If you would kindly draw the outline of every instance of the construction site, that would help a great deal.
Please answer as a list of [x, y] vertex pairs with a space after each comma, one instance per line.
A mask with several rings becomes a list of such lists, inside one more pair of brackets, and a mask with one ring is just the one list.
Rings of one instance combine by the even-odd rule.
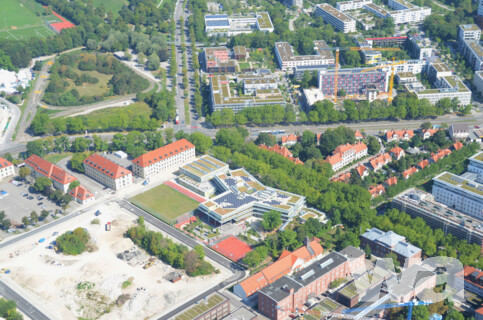
[[[0, 254], [0, 267], [9, 272], [1, 273], [0, 278], [9, 286], [24, 296], [29, 297], [29, 301], [52, 319], [143, 319], [162, 315], [179, 306], [194, 296], [219, 283], [231, 276], [231, 272], [211, 260], [208, 261], [221, 273], [200, 277], [189, 277], [182, 270], [178, 270], [149, 255], [123, 235], [129, 228], [137, 223], [137, 216], [122, 208], [115, 202], [110, 202], [75, 217], [20, 241], [4, 250]], [[57, 253], [55, 242], [57, 236], [80, 227], [85, 229], [90, 235], [91, 250], [76, 256]], [[160, 231], [147, 223], [147, 229]]]

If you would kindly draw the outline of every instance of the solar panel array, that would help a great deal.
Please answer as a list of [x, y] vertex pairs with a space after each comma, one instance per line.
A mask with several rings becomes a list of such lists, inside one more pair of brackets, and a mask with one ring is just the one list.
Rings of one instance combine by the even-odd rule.
[[281, 205], [281, 202], [275, 200], [271, 200], [269, 201], [264, 201], [263, 203], [270, 205]]
[[451, 180], [457, 182], [455, 183], [460, 183], [465, 181], [465, 179], [455, 176], [453, 176], [449, 179]]
[[232, 178], [227, 178], [225, 179], [224, 180], [224, 181], [229, 187], [236, 186], [236, 181]]
[[211, 27], [229, 27], [229, 21], [227, 20], [207, 20], [206, 22], [206, 26]]
[[228, 19], [228, 15], [224, 14], [221, 14], [217, 15], [206, 15], [205, 18], [206, 20], [211, 19]]
[[240, 198], [235, 194], [231, 192], [222, 196], [215, 200], [214, 201], [219, 205], [224, 208], [228, 207], [231, 208], [237, 208], [251, 203], [257, 201], [257, 199], [251, 196], [247, 196], [243, 198]]
[[483, 186], [479, 186], [477, 189], [477, 190], [482, 191], [483, 191]]

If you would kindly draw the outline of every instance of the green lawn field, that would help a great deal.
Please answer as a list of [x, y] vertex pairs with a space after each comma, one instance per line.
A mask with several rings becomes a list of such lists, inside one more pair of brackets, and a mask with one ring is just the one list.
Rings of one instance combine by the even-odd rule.
[[100, 6], [98, 5], [103, 4], [106, 10], [106, 12], [112, 12], [114, 16], [117, 16], [119, 12], [124, 4], [128, 4], [128, 1], [124, 0], [93, 0], [93, 3], [95, 7]]
[[149, 118], [152, 113], [152, 109], [144, 102], [137, 102], [128, 106], [108, 108], [103, 109], [92, 112], [86, 115], [80, 116], [88, 122], [88, 123], [92, 121], [104, 122], [116, 117], [120, 117], [121, 113], [128, 115], [128, 118], [132, 118], [133, 116], [146, 114]]
[[66, 153], [55, 153], [44, 156], [44, 159], [52, 163], [56, 164], [60, 161], [72, 155], [72, 153], [68, 152], [64, 152]]
[[80, 86], [76, 86], [71, 79], [65, 79], [70, 85], [65, 90], [68, 91], [75, 88], [79, 93], [80, 96], [101, 96], [105, 94], [109, 90], [108, 85], [109, 82], [113, 76], [108, 74], [103, 74], [96, 71], [84, 71], [76, 70], [77, 74], [81, 75], [84, 74], [88, 74], [88, 75], [99, 79], [99, 82], [94, 84], [84, 83]]
[[138, 195], [130, 199], [129, 199], [132, 203], [145, 210], [149, 213], [163, 220], [171, 221], [182, 215], [195, 209], [199, 206], [197, 202], [175, 190], [163, 184]]

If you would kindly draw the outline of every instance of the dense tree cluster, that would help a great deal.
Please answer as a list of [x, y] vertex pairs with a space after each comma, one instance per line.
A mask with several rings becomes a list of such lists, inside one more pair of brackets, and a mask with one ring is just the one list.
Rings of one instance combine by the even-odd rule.
[[200, 245], [191, 250], [188, 249], [185, 245], [176, 243], [170, 239], [163, 236], [162, 233], [148, 230], [144, 224], [144, 220], [140, 218], [138, 226], [134, 226], [127, 230], [126, 236], [132, 240], [135, 244], [144, 249], [150, 254], [155, 256], [164, 262], [175, 268], [186, 270], [187, 274], [193, 277], [201, 275], [207, 275], [216, 272], [215, 268], [208, 262], [204, 260], [204, 253], [203, 249]]
[[281, 213], [277, 211], [271, 210], [269, 211], [264, 213], [262, 217], [261, 224], [262, 228], [266, 231], [271, 231], [278, 227], [282, 224]]
[[78, 227], [72, 231], [68, 231], [63, 234], [56, 239], [56, 245], [60, 252], [70, 255], [78, 255], [82, 253], [86, 250], [90, 237], [88, 232], [84, 228]]
[[15, 302], [11, 300], [7, 300], [3, 298], [0, 298], [0, 317], [1, 317], [7, 320], [22, 320], [24, 319], [22, 314], [17, 311], [17, 307]]
[[437, 42], [457, 39], [458, 25], [463, 24], [474, 23], [473, 18], [462, 8], [458, 6], [455, 6], [455, 11], [447, 12], [444, 16], [437, 14], [432, 14], [425, 19], [423, 26], [428, 36], [434, 38]]

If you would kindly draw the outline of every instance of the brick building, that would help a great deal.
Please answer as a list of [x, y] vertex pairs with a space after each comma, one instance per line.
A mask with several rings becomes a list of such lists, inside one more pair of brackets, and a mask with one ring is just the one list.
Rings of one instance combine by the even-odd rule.
[[118, 190], [132, 184], [133, 180], [132, 173], [131, 171], [117, 164], [112, 161], [105, 158], [100, 155], [94, 153], [83, 161], [83, 165], [86, 175], [97, 181], [102, 184], [107, 186], [112, 189]]
[[42, 176], [50, 179], [53, 183], [53, 187], [62, 191], [67, 192], [71, 183], [77, 180], [77, 178], [71, 175], [61, 168], [57, 166], [46, 160], [45, 160], [34, 154], [29, 157], [25, 162], [26, 167], [28, 167], [31, 171], [31, 175], [35, 178]]
[[368, 245], [371, 249], [374, 256], [383, 257], [391, 253], [395, 253], [399, 262], [402, 266], [409, 267], [420, 260], [422, 251], [421, 249], [406, 242], [406, 238], [391, 231], [384, 232], [376, 228], [366, 230], [364, 234], [361, 235], [361, 247], [364, 248]]
[[144, 178], [178, 167], [185, 163], [195, 160], [195, 146], [185, 139], [181, 139], [172, 143], [146, 153], [136, 158], [132, 161], [134, 174]]
[[1, 157], [0, 158], [0, 179], [2, 179], [9, 176], [15, 175], [15, 172], [13, 164], [7, 160]]

